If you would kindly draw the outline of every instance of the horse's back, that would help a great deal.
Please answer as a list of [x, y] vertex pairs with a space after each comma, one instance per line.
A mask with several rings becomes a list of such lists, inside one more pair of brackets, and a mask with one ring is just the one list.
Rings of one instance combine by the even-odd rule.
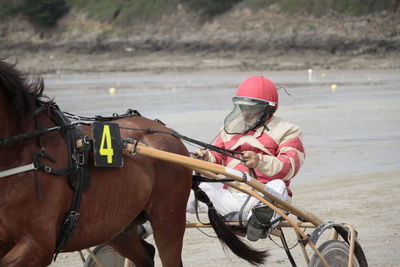
[[[184, 211], [186, 211], [186, 202], [189, 195], [192, 183], [192, 171], [179, 164], [138, 155], [137, 159], [140, 158], [150, 163], [149, 171], [154, 173], [154, 182], [152, 186], [152, 195], [146, 207], [156, 206], [158, 208], [170, 205], [179, 205], [174, 202], [181, 202]], [[124, 134], [145, 144], [153, 148], [177, 154], [188, 156], [189, 154], [187, 149], [181, 141], [181, 140], [171, 134], [174, 131], [157, 121], [150, 120], [144, 117], [137, 117], [127, 122], [123, 121], [120, 125], [130, 124], [124, 128], [141, 129], [143, 130], [132, 130], [126, 129]]]
[[[186, 203], [191, 187], [191, 171], [180, 165], [140, 155], [124, 155], [124, 166], [120, 168], [105, 168], [91, 167], [91, 184], [89, 189], [84, 193], [81, 210], [81, 221], [67, 250], [73, 250], [104, 242], [113, 237], [117, 233], [123, 231], [134, 222], [140, 223], [142, 219], [155, 219], [159, 216], [167, 217], [163, 210], [169, 209], [180, 210], [180, 215], [186, 211]], [[148, 129], [155, 131], [171, 132], [172, 130], [157, 122], [143, 117], [135, 116], [114, 121], [120, 125], [121, 139], [128, 138], [140, 141], [151, 147], [183, 155], [188, 155], [188, 151], [181, 141], [174, 136], [164, 133], [148, 133]], [[91, 242], [87, 244], [80, 240], [81, 233], [89, 233]]]
[[133, 138], [143, 142], [147, 145], [162, 150], [170, 152], [184, 155], [188, 155], [188, 152], [186, 148], [180, 140], [171, 134], [168, 134], [174, 132], [173, 130], [167, 127], [160, 121], [151, 120], [144, 117], [138, 116], [118, 120], [118, 124], [124, 128], [121, 130], [121, 134], [124, 138], [124, 136]]

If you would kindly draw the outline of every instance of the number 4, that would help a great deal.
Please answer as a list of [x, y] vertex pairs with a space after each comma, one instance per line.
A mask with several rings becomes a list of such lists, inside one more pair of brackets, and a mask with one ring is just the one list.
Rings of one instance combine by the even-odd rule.
[[[112, 163], [113, 151], [111, 139], [111, 135], [109, 125], [104, 125], [102, 138], [99, 153], [103, 156], [107, 156], [107, 163]], [[106, 145], [105, 147], [105, 143], [106, 141]]]

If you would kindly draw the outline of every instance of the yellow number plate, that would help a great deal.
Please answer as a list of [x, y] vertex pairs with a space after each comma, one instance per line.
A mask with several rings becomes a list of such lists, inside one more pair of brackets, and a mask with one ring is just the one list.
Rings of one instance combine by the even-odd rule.
[[114, 123], [108, 123], [94, 122], [92, 125], [93, 138], [94, 158], [95, 166], [100, 167], [123, 167], [122, 148], [122, 143], [118, 124]]

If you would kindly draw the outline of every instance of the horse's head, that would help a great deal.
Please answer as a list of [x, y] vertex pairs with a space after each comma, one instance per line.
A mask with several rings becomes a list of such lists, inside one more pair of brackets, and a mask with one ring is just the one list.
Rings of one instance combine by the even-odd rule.
[[10, 132], [14, 126], [20, 124], [28, 118], [32, 118], [35, 107], [35, 102], [42, 94], [44, 87], [43, 80], [39, 78], [31, 80], [28, 76], [23, 74], [15, 68], [15, 64], [11, 64], [4, 61], [0, 60], [0, 139], [2, 135]]

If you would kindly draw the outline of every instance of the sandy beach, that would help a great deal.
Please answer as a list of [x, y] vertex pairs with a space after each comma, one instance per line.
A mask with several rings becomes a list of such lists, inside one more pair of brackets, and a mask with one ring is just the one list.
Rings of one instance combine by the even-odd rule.
[[[394, 171], [361, 174], [356, 176], [331, 177], [325, 181], [316, 181], [311, 185], [304, 184], [300, 181], [292, 185], [296, 194], [293, 200], [295, 206], [310, 211], [321, 219], [339, 222], [345, 222], [350, 224], [358, 231], [358, 238], [365, 252], [369, 266], [375, 266], [396, 267], [400, 259], [398, 248], [400, 244], [400, 221], [399, 217], [400, 211], [398, 204], [400, 200], [399, 194], [400, 182], [398, 178], [400, 172], [400, 168]], [[211, 229], [203, 229], [204, 232], [214, 237], [209, 237], [195, 229], [187, 229], [184, 240], [183, 257], [184, 266], [198, 267], [203, 266], [252, 266], [229, 252], [225, 252]], [[251, 243], [254, 247], [269, 250], [270, 255], [265, 266], [290, 266], [286, 253], [269, 239]], [[65, 267], [82, 266], [78, 253], [61, 254], [58, 260], [50, 266]], [[303, 255], [298, 246], [291, 251], [298, 266], [306, 266]], [[295, 235], [293, 230], [284, 230], [290, 247], [295, 244]], [[196, 221], [195, 216], [189, 214], [187, 219], [192, 222]], [[156, 266], [161, 266], [158, 256], [156, 254]], [[154, 245], [154, 241], [150, 236], [149, 241]], [[275, 241], [279, 243], [279, 238], [273, 237]]]
[[[295, 206], [311, 212], [324, 220], [350, 223], [358, 232], [358, 238], [366, 254], [367, 259], [370, 266], [397, 266], [400, 259], [398, 254], [400, 222], [399, 216], [400, 212], [398, 205], [399, 201], [398, 191], [400, 183], [398, 177], [400, 169], [392, 171], [379, 173], [370, 173], [354, 176], [333, 177], [325, 181], [316, 181], [311, 185], [306, 185], [299, 181], [293, 185], [295, 195], [293, 202]], [[183, 254], [185, 266], [236, 266], [251, 266], [229, 253], [230, 259], [226, 257], [217, 240], [207, 237], [192, 228], [187, 231]], [[269, 249], [271, 255], [267, 262], [266, 266], [291, 266], [284, 251], [278, 247], [270, 240], [257, 241], [256, 247]], [[298, 266], [306, 266], [300, 247], [295, 247], [292, 252]], [[289, 240], [289, 246], [295, 244], [293, 230], [285, 230], [286, 236]], [[210, 256], [214, 262], [210, 265]], [[274, 237], [275, 241], [279, 243], [279, 239]]]
[[[369, 266], [400, 267], [400, 14], [400, 1], [358, 1], [357, 6], [377, 7], [375, 12], [368, 11], [356, 16], [338, 9], [341, 5], [353, 8], [351, 1], [301, 1], [298, 12], [289, 12], [284, 6], [294, 1], [221, 1], [238, 3], [222, 13], [206, 19], [186, 7], [185, 2], [206, 2], [202, 1], [122, 1], [68, 1], [71, 10], [60, 17], [53, 28], [40, 28], [25, 15], [25, 1], [8, 0], [0, 5], [0, 59], [16, 64], [17, 68], [26, 74], [43, 76], [45, 86], [45, 94], [55, 101], [63, 111], [84, 116], [123, 114], [129, 109], [136, 109], [145, 117], [159, 120], [181, 134], [210, 144], [218, 134], [225, 118], [232, 108], [232, 99], [240, 82], [253, 75], [262, 75], [272, 80], [279, 88], [279, 108], [276, 115], [302, 128], [306, 158], [301, 170], [292, 181], [293, 205], [314, 214], [323, 220], [351, 224], [358, 233], [358, 239], [365, 253]], [[230, 252], [224, 250], [211, 229], [186, 229], [182, 254], [183, 265], [191, 267], [251, 266]], [[265, 266], [291, 266], [278, 237], [249, 244], [259, 249], [268, 249], [270, 254]], [[67, 267], [84, 266], [78, 252], [62, 253], [50, 267]], [[294, 258], [298, 266], [307, 266], [293, 230], [288, 228], [285, 233]], [[157, 8], [167, 2], [177, 7], [171, 11]], [[187, 222], [197, 222], [194, 214], [187, 214]], [[185, 143], [191, 152], [198, 148]], [[152, 19], [147, 7], [157, 16]], [[156, 266], [161, 266], [157, 251]], [[325, 6], [317, 16], [318, 6]], [[135, 18], [143, 12], [145, 19]], [[323, 236], [317, 247], [328, 237]], [[154, 245], [153, 236], [147, 240]]]
[[[277, 115], [302, 126], [307, 156], [303, 168], [293, 181], [291, 186], [294, 193], [293, 204], [297, 207], [313, 213], [322, 220], [347, 223], [355, 227], [370, 266], [398, 266], [400, 239], [399, 177], [400, 173], [400, 107], [399, 71], [395, 69], [381, 70], [315, 70], [312, 82], [308, 81], [307, 71], [257, 71], [287, 88], [292, 96], [287, 95], [280, 91], [281, 105]], [[205, 141], [210, 142], [218, 131], [222, 120], [231, 107], [230, 97], [241, 79], [255, 72], [214, 71], [210, 72], [124, 73], [92, 73], [56, 75], [46, 75], [47, 94], [53, 97], [63, 109], [84, 115], [105, 114], [124, 111], [129, 107], [135, 107], [149, 118], [158, 118], [182, 134]], [[184, 266], [249, 266], [230, 252], [225, 253], [217, 239], [206, 235], [195, 229], [187, 229], [182, 254]], [[262, 240], [251, 245], [271, 251], [266, 266], [290, 266], [285, 252], [270, 240]], [[77, 253], [61, 254], [52, 267], [70, 267], [83, 265]], [[300, 247], [291, 250], [298, 266], [306, 266]], [[290, 246], [296, 244], [294, 232], [290, 229], [285, 231]], [[117, 87], [115, 94], [111, 95], [108, 89], [113, 86]], [[195, 222], [195, 216], [188, 214], [188, 221]], [[205, 233], [214, 237], [213, 231], [205, 229]], [[71, 89], [79, 93], [71, 96]], [[157, 254], [156, 265], [161, 266]], [[151, 236], [148, 240], [154, 244]]]

